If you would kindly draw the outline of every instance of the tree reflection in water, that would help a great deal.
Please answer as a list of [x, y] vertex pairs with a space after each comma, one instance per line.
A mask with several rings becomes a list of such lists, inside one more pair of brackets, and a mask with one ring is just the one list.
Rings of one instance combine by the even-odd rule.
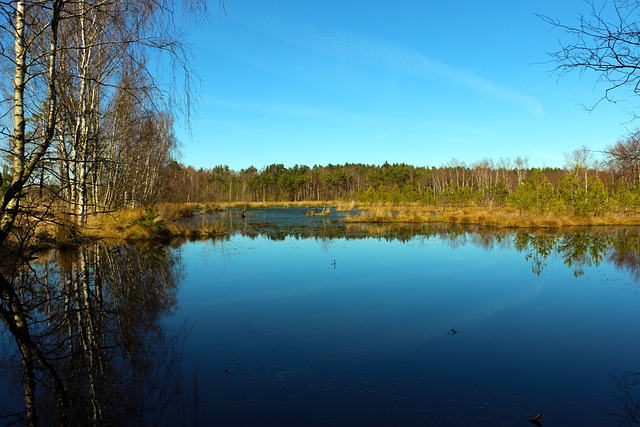
[[271, 240], [280, 241], [288, 237], [323, 239], [325, 246], [330, 239], [342, 238], [349, 239], [378, 238], [406, 242], [416, 237], [439, 238], [455, 249], [471, 242], [488, 250], [498, 247], [507, 248], [513, 246], [516, 250], [525, 254], [524, 259], [531, 263], [532, 273], [539, 275], [545, 270], [549, 256], [559, 256], [576, 277], [582, 276], [586, 267], [599, 266], [606, 258], [617, 267], [631, 272], [636, 282], [640, 282], [640, 228], [632, 227], [584, 227], [558, 230], [524, 229], [516, 231], [502, 228], [493, 228], [470, 225], [453, 225], [438, 223], [419, 224], [405, 223], [356, 223], [328, 222], [322, 227], [299, 224], [287, 224], [279, 227], [271, 223], [252, 223], [248, 221], [242, 224], [242, 228], [230, 228], [236, 233], [252, 238], [263, 236]]
[[640, 282], [640, 230], [635, 229], [625, 229], [621, 230], [613, 236], [611, 243], [614, 249], [608, 259], [618, 268], [628, 271], [634, 278], [636, 282]]
[[198, 390], [194, 385], [195, 377], [187, 378], [181, 371], [180, 357], [187, 330], [183, 327], [168, 331], [160, 324], [161, 319], [175, 309], [177, 288], [181, 278], [180, 263], [171, 252], [155, 247], [141, 249], [133, 246], [96, 244], [67, 252], [52, 251], [47, 257], [28, 264], [5, 266], [0, 282], [2, 301], [0, 316], [11, 334], [16, 358], [1, 358], [3, 370], [12, 369], [21, 371], [25, 410], [9, 414], [15, 421], [30, 425], [154, 425], [160, 423], [195, 425], [198, 421], [197, 407], [200, 397], [184, 392]]
[[602, 408], [604, 412], [621, 420], [618, 425], [640, 425], [640, 372], [626, 372], [619, 378], [612, 376], [617, 386], [617, 391], [614, 396], [621, 407], [615, 408], [605, 406]]
[[606, 259], [620, 269], [627, 270], [632, 276], [636, 283], [640, 283], [640, 228], [610, 227], [563, 229], [562, 231], [533, 229], [528, 229], [516, 231], [505, 229], [439, 224], [413, 225], [378, 224], [372, 225], [350, 224], [342, 238], [362, 238], [366, 236], [373, 236], [390, 240], [408, 241], [407, 235], [439, 238], [455, 249], [471, 242], [488, 250], [498, 247], [507, 248], [513, 246], [519, 252], [524, 253], [524, 259], [531, 263], [532, 272], [537, 275], [541, 274], [547, 266], [547, 260], [552, 256], [559, 256], [565, 265], [572, 270], [575, 277], [583, 276], [585, 267], [598, 266]]
[[546, 259], [553, 255], [559, 256], [565, 265], [572, 270], [575, 277], [583, 276], [585, 267], [599, 266], [606, 258], [619, 269], [627, 270], [632, 276], [636, 283], [640, 282], [640, 229], [634, 228], [622, 228], [620, 229], [607, 229], [573, 230], [555, 234], [542, 234], [535, 232], [517, 232], [514, 239], [514, 243], [517, 250], [525, 253], [525, 260], [532, 262], [532, 271], [539, 276], [546, 266]]
[[[176, 310], [177, 291], [182, 279], [180, 252], [154, 246], [108, 245], [100, 243], [64, 252], [53, 251], [29, 263], [15, 263], [3, 266], [0, 276], [0, 317], [7, 328], [4, 351], [0, 352], [0, 367], [4, 373], [13, 371], [17, 389], [23, 390], [24, 408], [11, 412], [0, 412], [0, 422], [30, 425], [190, 425], [205, 424], [196, 376], [182, 371], [181, 352], [188, 332], [186, 327], [171, 329], [161, 320]], [[316, 239], [323, 248], [328, 248], [333, 239], [359, 239], [372, 237], [405, 242], [415, 238], [440, 239], [455, 249], [470, 242], [488, 250], [511, 247], [522, 253], [536, 275], [542, 274], [550, 257], [559, 257], [577, 278], [583, 275], [586, 268], [599, 265], [607, 260], [618, 268], [628, 271], [636, 282], [640, 284], [640, 229], [626, 228], [565, 230], [559, 233], [525, 230], [515, 231], [436, 224], [371, 225], [353, 224], [331, 224], [313, 228], [295, 227], [279, 229], [272, 224], [263, 229], [247, 221], [236, 232], [250, 238], [261, 236], [277, 240], [287, 237]], [[623, 409], [607, 408], [608, 413], [622, 417], [631, 424], [640, 420], [637, 393], [638, 373], [631, 373], [616, 381], [621, 392], [617, 397]]]

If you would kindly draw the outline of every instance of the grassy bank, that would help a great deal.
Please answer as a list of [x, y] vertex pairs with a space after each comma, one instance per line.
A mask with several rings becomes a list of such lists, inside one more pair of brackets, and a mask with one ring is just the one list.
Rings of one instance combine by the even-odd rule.
[[[248, 210], [272, 207], [292, 207], [319, 208], [330, 207], [343, 211], [350, 211], [355, 208], [355, 202], [303, 201], [305, 202], [261, 202], [206, 204], [193, 203], [173, 204], [160, 204], [151, 208], [141, 209], [131, 209], [99, 214], [92, 217], [86, 228], [72, 233], [56, 233], [61, 240], [75, 239], [79, 235], [90, 238], [107, 239], [144, 240], [179, 238], [200, 239], [224, 235], [230, 232], [221, 221], [204, 220], [203, 213], [221, 212], [233, 209], [237, 210], [243, 208]], [[179, 221], [190, 217], [195, 221]], [[62, 227], [69, 230], [73, 228], [70, 223], [68, 227]], [[197, 219], [203, 217], [203, 222]]]
[[130, 209], [101, 214], [93, 216], [82, 233], [86, 237], [104, 239], [108, 238], [130, 240], [145, 240], [168, 239], [180, 237], [197, 239], [218, 236], [226, 234], [228, 230], [219, 223], [214, 221], [200, 222], [195, 221], [189, 222], [180, 222], [181, 219], [197, 216], [208, 213], [225, 210], [224, 206], [213, 204], [162, 204], [144, 209]]
[[347, 217], [345, 222], [354, 223], [430, 223], [473, 224], [485, 226], [513, 228], [517, 227], [538, 228], [554, 228], [566, 226], [627, 225], [640, 225], [640, 214], [636, 213], [619, 214], [613, 213], [590, 217], [578, 217], [561, 215], [520, 213], [517, 209], [510, 207], [500, 207], [491, 209], [484, 207], [445, 207], [410, 205], [397, 206], [387, 205], [359, 206], [359, 213]]
[[248, 210], [272, 207], [330, 207], [342, 212], [348, 212], [344, 222], [351, 223], [446, 223], [462, 225], [471, 224], [492, 227], [519, 228], [556, 228], [570, 226], [640, 225], [640, 215], [637, 211], [624, 214], [612, 213], [590, 217], [561, 216], [548, 214], [538, 214], [522, 213], [512, 207], [502, 207], [492, 208], [472, 206], [468, 207], [446, 207], [417, 205], [357, 204], [351, 201], [308, 201], [304, 202], [272, 203], [267, 202], [251, 203], [199, 204], [163, 204], [153, 208], [128, 210], [124, 210], [96, 216], [81, 234], [96, 238], [117, 238], [129, 240], [158, 239], [178, 237], [189, 238], [207, 238], [227, 234], [229, 230], [221, 222], [203, 221], [178, 221], [187, 217], [199, 218], [200, 214], [243, 208]]
[[240, 215], [240, 207], [249, 210], [270, 207], [309, 207], [321, 208], [328, 207], [347, 213], [345, 223], [391, 224], [396, 223], [418, 224], [423, 223], [441, 223], [511, 228], [537, 228], [546, 229], [573, 226], [640, 225], [640, 214], [635, 212], [623, 214], [612, 213], [585, 218], [581, 217], [527, 214], [509, 206], [490, 209], [483, 207], [449, 207], [414, 205], [360, 204], [350, 201], [313, 201], [315, 202], [199, 204], [162, 204], [144, 209], [130, 209], [98, 214], [91, 217], [86, 227], [80, 229], [70, 218], [56, 217], [55, 221], [40, 224], [34, 235], [35, 246], [47, 247], [71, 245], [94, 239], [143, 240], [169, 240], [177, 238], [202, 239], [226, 235], [230, 232], [229, 221], [203, 214], [222, 211], [234, 211], [229, 215]]

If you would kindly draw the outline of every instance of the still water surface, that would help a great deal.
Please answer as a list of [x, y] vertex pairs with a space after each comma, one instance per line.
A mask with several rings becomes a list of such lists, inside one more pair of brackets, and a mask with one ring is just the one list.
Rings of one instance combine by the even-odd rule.
[[[188, 331], [179, 342], [180, 390], [189, 398], [162, 417], [146, 417], [147, 423], [165, 424], [174, 423], [231, 426], [335, 425], [526, 426], [530, 417], [540, 413], [539, 426], [633, 425], [639, 420], [640, 322], [639, 280], [640, 234], [639, 229], [573, 230], [557, 234], [498, 232], [478, 228], [345, 226], [333, 215], [329, 218], [305, 218], [303, 210], [252, 211], [245, 220], [233, 215], [235, 232], [223, 240], [187, 242], [162, 249], [164, 254], [153, 262], [170, 258], [176, 284], [175, 299], [156, 322], [159, 329]], [[155, 353], [160, 365], [163, 352]]]
[[489, 250], [471, 242], [466, 234], [453, 247], [447, 239], [416, 237], [404, 242], [375, 238], [322, 240], [287, 238], [280, 241], [236, 235], [222, 245], [203, 242], [185, 244], [180, 248], [187, 277], [178, 297], [180, 310], [175, 319], [187, 319], [194, 327], [186, 351], [199, 366], [202, 382], [212, 385], [208, 393], [214, 418], [222, 424], [251, 425], [524, 425], [528, 418], [540, 411], [545, 425], [593, 425], [602, 422], [619, 423], [601, 411], [602, 404], [615, 408], [616, 379], [640, 367], [640, 298], [637, 284], [625, 273], [608, 263], [586, 268], [578, 277], [556, 257], [550, 257], [541, 275], [533, 274], [531, 265], [508, 241]]

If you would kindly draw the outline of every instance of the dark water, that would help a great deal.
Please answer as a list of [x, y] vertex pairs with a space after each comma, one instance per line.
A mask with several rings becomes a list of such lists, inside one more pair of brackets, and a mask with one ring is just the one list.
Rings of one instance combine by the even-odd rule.
[[[45, 351], [57, 353], [56, 363], [74, 393], [88, 402], [80, 415], [90, 417], [98, 406], [110, 425], [170, 425], [271, 426], [333, 425], [528, 426], [530, 417], [541, 413], [540, 426], [636, 425], [640, 417], [640, 385], [640, 230], [635, 228], [575, 229], [556, 234], [426, 226], [346, 226], [333, 212], [331, 217], [306, 217], [301, 209], [251, 211], [245, 220], [227, 212], [204, 220], [232, 221], [236, 231], [223, 240], [186, 242], [168, 247], [95, 246], [73, 254], [55, 254], [32, 264], [32, 276], [47, 277], [51, 289], [35, 311], [31, 328]], [[4, 332], [5, 349], [0, 358], [2, 365], [0, 415], [21, 410], [20, 365], [9, 332]], [[41, 391], [43, 413], [56, 410], [48, 392]], [[91, 393], [92, 382], [99, 393]]]

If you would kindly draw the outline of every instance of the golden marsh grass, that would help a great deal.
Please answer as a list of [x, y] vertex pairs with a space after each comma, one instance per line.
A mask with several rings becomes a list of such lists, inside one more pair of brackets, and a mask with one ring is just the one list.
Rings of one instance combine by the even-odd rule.
[[583, 218], [563, 215], [541, 214], [522, 214], [516, 209], [509, 207], [502, 207], [489, 209], [482, 207], [452, 207], [418, 206], [400, 206], [374, 205], [366, 208], [360, 207], [360, 213], [346, 217], [345, 222], [350, 223], [428, 223], [439, 222], [455, 224], [470, 224], [495, 227], [526, 228], [556, 228], [566, 226], [589, 225], [640, 225], [640, 216], [636, 213], [623, 215], [615, 214]]
[[141, 240], [162, 239], [177, 237], [192, 239], [202, 239], [227, 234], [228, 231], [222, 223], [208, 221], [188, 223], [179, 223], [180, 219], [198, 214], [224, 210], [228, 208], [241, 208], [256, 209], [270, 207], [332, 207], [341, 212], [352, 212], [345, 217], [346, 224], [380, 224], [403, 223], [410, 224], [433, 223], [442, 223], [464, 225], [477, 225], [489, 227], [552, 229], [571, 226], [640, 225], [640, 214], [636, 212], [618, 213], [608, 213], [598, 216], [584, 218], [562, 215], [521, 213], [518, 209], [509, 206], [488, 208], [479, 206], [453, 207], [432, 206], [415, 204], [393, 205], [388, 203], [360, 204], [353, 201], [305, 201], [301, 202], [279, 203], [258, 202], [250, 203], [204, 204], [162, 204], [146, 209], [130, 209], [98, 214], [90, 217], [90, 221], [85, 228], [80, 229], [69, 219], [59, 223], [49, 234], [59, 244], [76, 241], [82, 238]]

